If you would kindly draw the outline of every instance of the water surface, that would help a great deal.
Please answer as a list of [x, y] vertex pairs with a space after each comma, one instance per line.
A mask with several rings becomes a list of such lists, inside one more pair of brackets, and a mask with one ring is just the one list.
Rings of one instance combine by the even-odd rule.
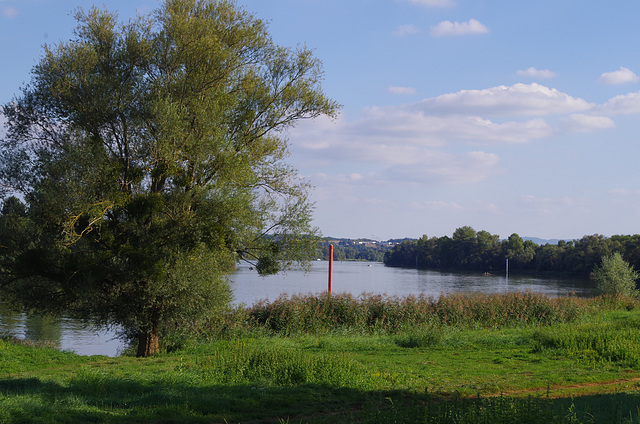
[[[569, 295], [589, 296], [594, 294], [594, 284], [587, 279], [524, 276], [486, 275], [479, 273], [451, 273], [386, 267], [381, 263], [355, 262], [343, 262], [335, 261], [333, 272], [333, 293], [350, 293], [357, 297], [364, 293], [404, 296], [413, 295], [437, 296], [457, 292], [503, 293], [517, 291], [522, 292], [527, 291], [540, 293], [553, 297]], [[0, 307], [0, 334], [9, 334], [22, 338], [48, 342], [60, 349], [73, 351], [82, 355], [96, 355], [117, 356], [123, 349], [122, 343], [116, 339], [113, 332], [96, 330], [76, 320], [65, 318], [56, 320], [25, 314], [10, 313]], [[326, 293], [328, 286], [328, 261], [317, 261], [312, 264], [310, 271], [292, 270], [284, 274], [262, 277], [247, 265], [240, 266], [230, 277], [230, 284], [234, 294], [234, 303], [250, 305], [262, 300], [272, 301], [283, 295]]]
[[98, 330], [78, 320], [67, 318], [56, 319], [24, 313], [14, 313], [10, 312], [0, 304], [0, 335], [9, 335], [19, 338], [42, 342], [62, 350], [74, 352], [81, 355], [98, 355], [115, 356], [119, 355], [124, 347], [121, 341], [117, 339], [114, 332], [106, 330]]
[[[504, 293], [516, 291], [520, 292], [529, 291], [555, 297], [568, 295], [589, 296], [594, 294], [594, 285], [589, 279], [549, 277], [519, 276], [500, 274], [485, 275], [481, 273], [455, 273], [387, 267], [380, 263], [359, 262], [347, 261], [343, 262], [335, 261], [333, 267], [333, 279], [332, 288], [334, 293], [346, 292], [356, 296], [365, 293], [370, 293], [402, 296], [413, 295], [422, 295], [436, 297], [440, 295], [458, 292]], [[281, 295], [308, 294], [325, 293], [328, 288], [328, 261], [317, 261], [312, 264], [311, 270], [307, 273], [300, 270], [289, 271], [285, 274], [262, 277], [248, 266], [240, 266], [230, 278], [236, 304], [244, 303], [249, 305], [261, 300], [274, 300]]]

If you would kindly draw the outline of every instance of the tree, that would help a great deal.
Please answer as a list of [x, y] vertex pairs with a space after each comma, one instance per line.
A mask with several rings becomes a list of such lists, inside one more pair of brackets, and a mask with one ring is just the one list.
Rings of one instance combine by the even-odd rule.
[[504, 266], [504, 259], [501, 253], [501, 243], [498, 235], [493, 235], [486, 231], [482, 230], [477, 233], [478, 253], [480, 259], [479, 264], [486, 272]]
[[384, 254], [384, 259], [385, 265], [393, 267], [402, 267], [415, 268], [417, 261], [417, 241], [413, 240], [406, 240], [394, 246]]
[[507, 240], [503, 242], [503, 249], [506, 256], [509, 260], [509, 266], [515, 269], [526, 269], [527, 265], [533, 260], [535, 253], [535, 243], [529, 241], [525, 242], [517, 233], [512, 233]]
[[455, 230], [452, 236], [454, 249], [454, 257], [452, 258], [454, 262], [454, 266], [459, 269], [468, 269], [478, 265], [476, 263], [480, 261], [477, 255], [478, 246], [476, 232], [471, 226], [463, 226]]
[[[74, 39], [45, 49], [43, 59], [34, 67], [31, 83], [3, 111], [7, 119], [7, 136], [2, 142], [0, 182], [26, 203], [26, 218], [20, 217], [21, 234], [1, 235], [15, 241], [29, 235], [29, 243], [16, 250], [2, 244], [2, 289], [25, 306], [47, 312], [63, 311], [107, 325], [117, 323], [138, 340], [138, 356], [146, 356], [158, 352], [160, 335], [170, 328], [189, 329], [229, 301], [230, 293], [225, 276], [237, 260], [249, 260], [265, 275], [311, 256], [314, 231], [310, 224], [312, 207], [307, 197], [308, 185], [285, 161], [288, 154], [287, 132], [298, 120], [336, 114], [339, 106], [321, 92], [322, 66], [307, 48], [290, 49], [274, 45], [264, 23], [228, 0], [166, 0], [154, 13], [120, 25], [114, 13], [94, 8], [76, 13], [78, 24]], [[15, 213], [1, 215], [0, 220], [17, 220]]]
[[613, 253], [611, 246], [611, 240], [598, 233], [593, 235], [585, 235], [580, 240], [576, 240], [573, 250], [567, 259], [573, 272], [587, 274], [592, 270], [595, 264], [599, 263], [602, 257], [609, 256]]
[[630, 296], [637, 295], [636, 281], [640, 276], [623, 258], [619, 252], [615, 252], [613, 255], [602, 257], [602, 263], [594, 268], [594, 274], [598, 291], [602, 294], [618, 296], [619, 295]]

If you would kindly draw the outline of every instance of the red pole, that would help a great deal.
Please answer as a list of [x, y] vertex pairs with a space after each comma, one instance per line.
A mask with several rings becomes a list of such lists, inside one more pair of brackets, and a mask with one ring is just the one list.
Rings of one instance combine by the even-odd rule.
[[328, 282], [328, 293], [331, 297], [332, 291], [332, 283], [333, 263], [333, 245], [329, 245], [329, 261]]

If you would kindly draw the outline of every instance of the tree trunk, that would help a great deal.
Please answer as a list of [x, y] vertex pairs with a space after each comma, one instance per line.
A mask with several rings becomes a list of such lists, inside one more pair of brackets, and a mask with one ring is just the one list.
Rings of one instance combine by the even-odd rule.
[[150, 356], [159, 352], [159, 335], [157, 325], [154, 325], [152, 330], [149, 332], [143, 332], [139, 333], [138, 338], [138, 348], [136, 356], [139, 357], [146, 357]]

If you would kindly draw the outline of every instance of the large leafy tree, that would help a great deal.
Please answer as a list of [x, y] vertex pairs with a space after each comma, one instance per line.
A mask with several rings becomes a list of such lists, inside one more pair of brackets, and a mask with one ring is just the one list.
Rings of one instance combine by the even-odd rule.
[[228, 0], [167, 0], [152, 14], [121, 24], [114, 13], [97, 9], [77, 12], [75, 39], [46, 48], [21, 95], [3, 108], [8, 124], [1, 154], [0, 182], [12, 197], [7, 199], [0, 220], [0, 253], [3, 291], [23, 306], [50, 312], [64, 311], [108, 325], [116, 323], [138, 339], [138, 356], [146, 356], [159, 350], [159, 336], [167, 327], [189, 328], [229, 300], [230, 293], [224, 276], [237, 260], [251, 260], [261, 273], [272, 273], [313, 253], [307, 185], [285, 161], [288, 154], [286, 131], [299, 120], [324, 115], [334, 116], [339, 106], [324, 95], [320, 87], [322, 73], [321, 64], [307, 48], [289, 49], [274, 45], [263, 22]]

